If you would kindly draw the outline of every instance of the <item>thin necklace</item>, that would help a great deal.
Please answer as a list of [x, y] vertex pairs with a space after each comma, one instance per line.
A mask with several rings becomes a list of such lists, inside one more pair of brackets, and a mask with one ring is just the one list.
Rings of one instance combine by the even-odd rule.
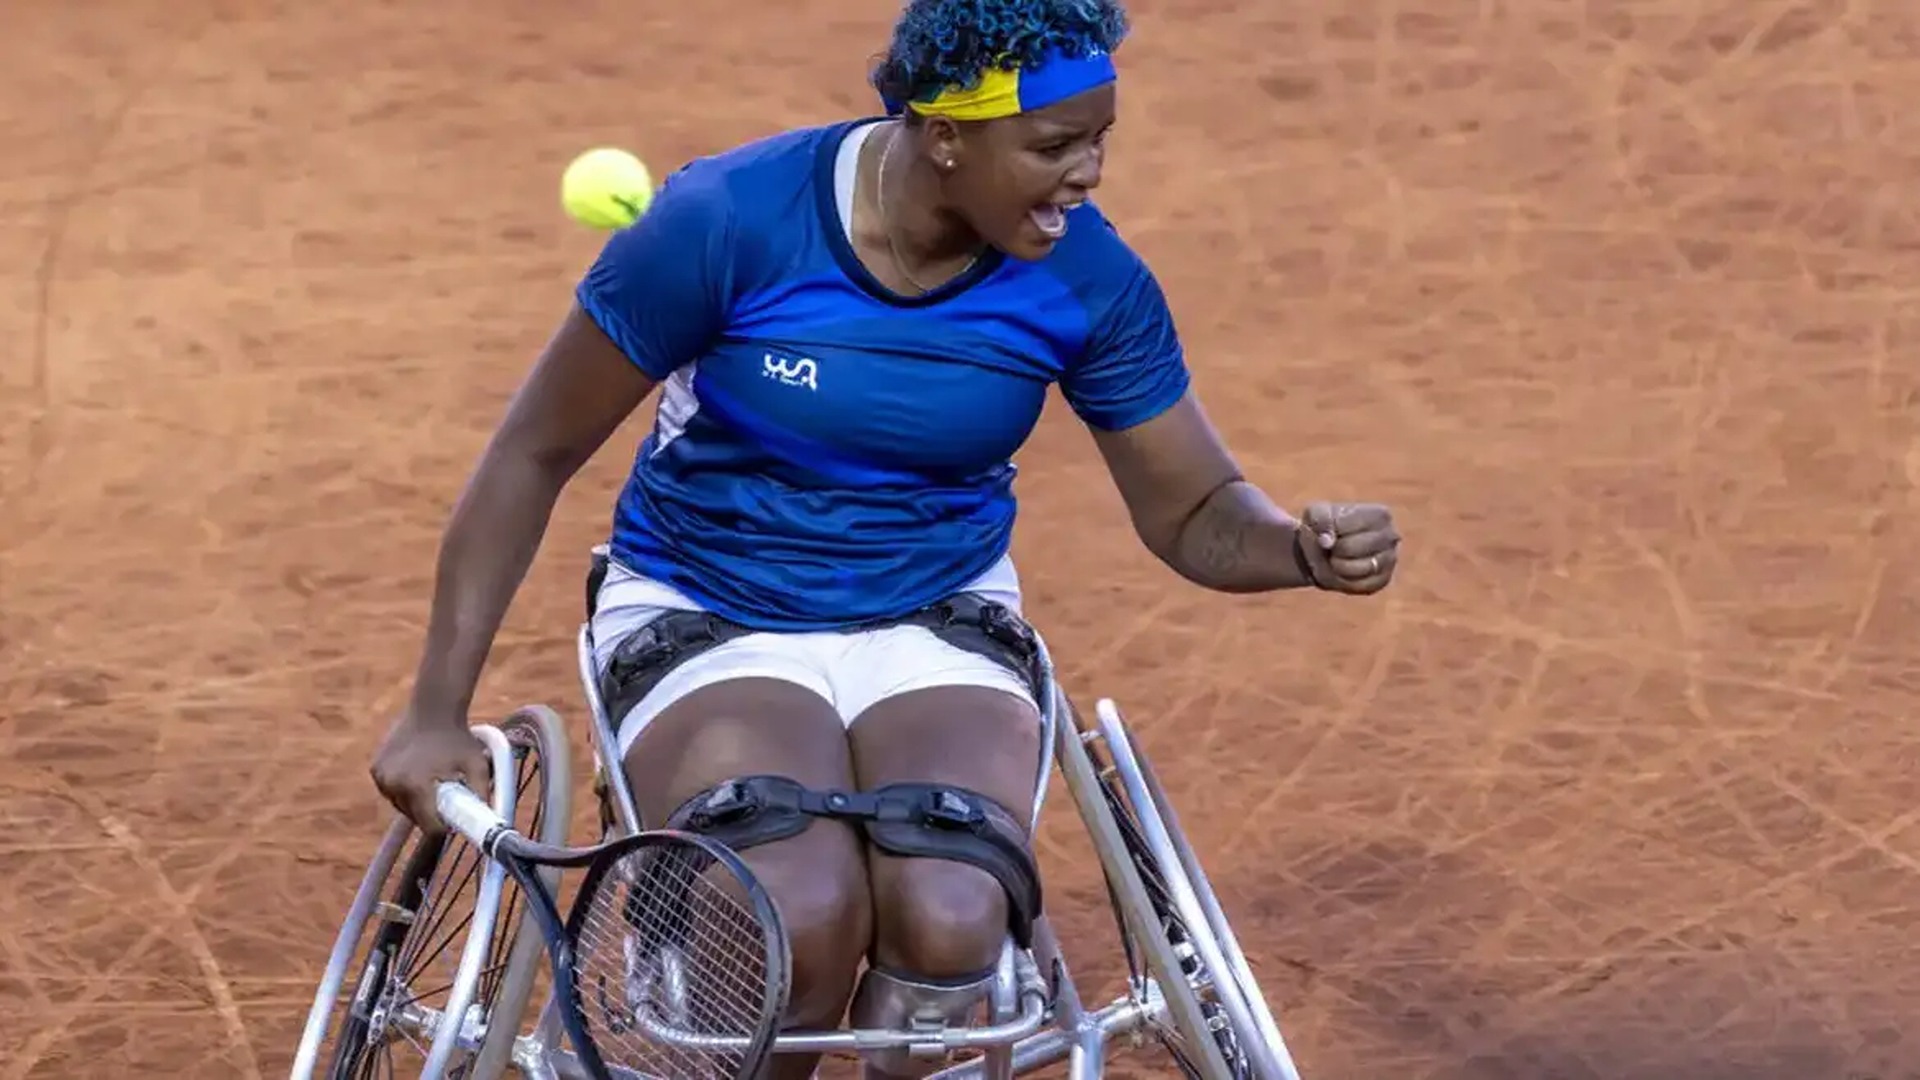
[[[896, 138], [900, 129], [896, 127], [889, 128], [876, 180], [877, 189], [876, 200], [891, 261], [901, 275], [915, 288], [924, 293], [933, 291], [933, 287], [924, 283], [909, 269], [896, 244], [895, 234], [887, 204], [887, 190], [885, 182], [888, 168], [894, 151]], [[974, 260], [970, 259], [961, 272], [972, 266]]]

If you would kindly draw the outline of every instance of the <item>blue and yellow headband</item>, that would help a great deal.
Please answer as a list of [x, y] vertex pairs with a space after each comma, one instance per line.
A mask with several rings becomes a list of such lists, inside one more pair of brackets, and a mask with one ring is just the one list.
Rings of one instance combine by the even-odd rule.
[[[1118, 76], [1110, 52], [1090, 48], [1080, 55], [1068, 55], [1058, 48], [1048, 51], [1034, 67], [1010, 70], [992, 66], [968, 86], [948, 85], [904, 105], [921, 116], [942, 116], [958, 121], [982, 121], [1009, 117], [1042, 109], [1094, 88], [1115, 81]], [[890, 112], [902, 111], [893, 102]]]

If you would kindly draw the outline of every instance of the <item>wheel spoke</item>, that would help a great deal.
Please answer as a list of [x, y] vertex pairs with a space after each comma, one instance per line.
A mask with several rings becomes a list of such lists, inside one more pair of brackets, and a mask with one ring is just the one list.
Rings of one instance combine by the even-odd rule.
[[[1096, 768], [1099, 789], [1112, 816], [1126, 852], [1146, 893], [1150, 911], [1135, 914], [1151, 919], [1172, 947], [1181, 986], [1160, 985], [1161, 994], [1187, 994], [1195, 1007], [1186, 1014], [1200, 1023], [1234, 1080], [1250, 1080], [1257, 1075], [1241, 1041], [1228, 995], [1246, 1009], [1245, 993], [1233, 971], [1214, 971], [1200, 936], [1220, 952], [1219, 936], [1203, 911], [1189, 920], [1171, 877], [1176, 874], [1190, 889], [1193, 885], [1178, 851], [1164, 851], [1140, 815], [1151, 814], [1169, 836], [1173, 828], [1153, 799], [1141, 759], [1116, 717], [1087, 748]], [[1203, 1080], [1206, 1076], [1190, 1051], [1189, 1034], [1169, 1017], [1150, 1024], [1162, 1045], [1188, 1080]], [[1139, 952], [1123, 917], [1120, 934], [1132, 967]], [[1136, 804], [1134, 789], [1146, 790], [1145, 806]], [[1123, 755], [1127, 773], [1143, 773], [1136, 777], [1122, 777]], [[1129, 740], [1116, 748], [1116, 740]]]

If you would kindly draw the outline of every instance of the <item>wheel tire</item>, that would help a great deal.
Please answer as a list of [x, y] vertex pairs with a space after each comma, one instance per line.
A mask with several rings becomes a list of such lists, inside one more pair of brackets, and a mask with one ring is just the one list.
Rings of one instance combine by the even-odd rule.
[[[375, 1020], [384, 1027], [391, 1010], [412, 1002], [395, 993], [392, 972], [396, 964], [429, 961], [450, 949], [457, 953], [453, 938], [431, 950], [413, 938], [422, 927], [429, 938], [443, 921], [456, 921], [452, 932], [463, 941], [482, 931], [493, 936], [488, 965], [475, 975], [474, 1001], [485, 1011], [485, 1039], [470, 1058], [449, 1068], [449, 1075], [461, 1080], [496, 1080], [510, 1062], [519, 1027], [541, 967], [542, 941], [530, 914], [511, 883], [503, 890], [497, 917], [485, 928], [459, 924], [459, 919], [434, 919], [435, 901], [443, 899], [450, 885], [456, 901], [484, 857], [452, 833], [426, 838], [407, 819], [397, 817], [370, 863], [335, 944], [335, 963], [355, 959], [355, 947], [373, 930], [365, 952], [353, 970], [353, 995], [342, 1003], [336, 991], [346, 986], [347, 969], [341, 972], [341, 984], [328, 994], [328, 981], [324, 977], [309, 1015], [301, 1049], [307, 1061], [296, 1059], [293, 1080], [361, 1080], [391, 1036], [375, 1040]], [[496, 727], [512, 749], [518, 779], [511, 813], [516, 827], [542, 843], [565, 844], [570, 818], [571, 760], [561, 720], [550, 708], [532, 706], [518, 710]], [[458, 866], [470, 862], [474, 868], [464, 880], [439, 872], [450, 849]], [[325, 1039], [336, 1013], [343, 1013], [329, 1054]], [[543, 871], [546, 885], [557, 887], [558, 870]], [[418, 992], [410, 976], [406, 984], [408, 992]]]

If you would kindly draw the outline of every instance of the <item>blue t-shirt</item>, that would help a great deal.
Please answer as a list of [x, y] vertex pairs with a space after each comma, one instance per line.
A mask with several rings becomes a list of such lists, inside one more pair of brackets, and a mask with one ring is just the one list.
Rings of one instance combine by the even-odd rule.
[[926, 295], [907, 297], [890, 292], [860, 262], [845, 232], [835, 196], [834, 170], [841, 143], [864, 120], [779, 134], [688, 165], [669, 177], [641, 220], [611, 237], [576, 289], [582, 307], [640, 369], [663, 384], [654, 430], [642, 444], [614, 512], [612, 557], [738, 623], [766, 630], [817, 630], [903, 615], [955, 593], [996, 563], [1009, 549], [1016, 508], [1012, 456], [1030, 436], [1054, 382], [1082, 421], [1102, 430], [1124, 429], [1158, 416], [1184, 395], [1190, 379], [1172, 317], [1154, 276], [1090, 202], [1071, 213], [1069, 232], [1043, 260], [1025, 263], [993, 252], [953, 281]]

